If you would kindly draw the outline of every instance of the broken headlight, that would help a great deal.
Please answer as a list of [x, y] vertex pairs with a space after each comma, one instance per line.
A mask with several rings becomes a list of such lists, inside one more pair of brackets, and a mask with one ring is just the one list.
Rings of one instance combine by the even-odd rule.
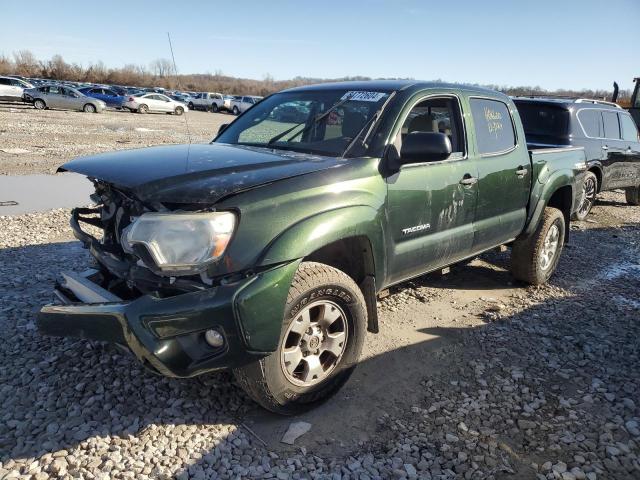
[[138, 248], [143, 247], [148, 255], [139, 255], [146, 264], [149, 256], [155, 264], [152, 269], [167, 275], [183, 275], [199, 273], [209, 264], [222, 256], [232, 236], [236, 223], [236, 215], [231, 212], [210, 212], [206, 213], [144, 213], [123, 231], [122, 242], [125, 252], [139, 254]]

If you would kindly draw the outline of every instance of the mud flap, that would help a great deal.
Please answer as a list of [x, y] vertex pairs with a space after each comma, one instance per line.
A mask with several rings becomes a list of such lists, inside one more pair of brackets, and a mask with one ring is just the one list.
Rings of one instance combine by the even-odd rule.
[[375, 283], [375, 276], [367, 275], [359, 286], [365, 298], [367, 311], [367, 330], [372, 333], [379, 333], [377, 310], [376, 292]]

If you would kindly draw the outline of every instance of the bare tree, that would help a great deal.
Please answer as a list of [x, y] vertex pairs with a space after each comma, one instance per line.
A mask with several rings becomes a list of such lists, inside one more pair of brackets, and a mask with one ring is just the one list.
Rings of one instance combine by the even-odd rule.
[[169, 76], [174, 74], [173, 69], [173, 65], [171, 60], [162, 58], [161, 59], [157, 59], [153, 61], [150, 65], [151, 69], [155, 76], [161, 78], [165, 78]]
[[14, 59], [14, 64], [15, 72], [20, 75], [27, 76], [31, 76], [35, 75], [39, 73], [39, 64], [36, 58], [32, 52], [28, 50], [22, 50], [13, 53]]

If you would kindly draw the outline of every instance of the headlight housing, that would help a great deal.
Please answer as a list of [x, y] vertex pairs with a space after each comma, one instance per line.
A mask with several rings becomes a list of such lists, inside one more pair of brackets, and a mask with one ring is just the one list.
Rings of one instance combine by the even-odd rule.
[[[232, 237], [237, 221], [236, 215], [231, 212], [186, 213], [144, 213], [123, 231], [122, 242], [124, 250], [130, 253], [138, 254], [142, 246], [155, 265], [146, 265], [161, 274], [170, 275], [188, 275], [204, 271], [208, 265], [221, 257]], [[147, 259], [143, 258], [144, 263], [148, 264]]]

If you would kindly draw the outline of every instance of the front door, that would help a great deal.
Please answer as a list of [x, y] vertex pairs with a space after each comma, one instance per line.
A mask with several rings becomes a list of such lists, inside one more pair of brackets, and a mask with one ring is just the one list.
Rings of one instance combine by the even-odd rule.
[[522, 231], [526, 221], [532, 173], [529, 156], [523, 131], [516, 133], [513, 115], [517, 114], [514, 108], [499, 100], [471, 96], [468, 100], [474, 123], [474, 146], [477, 157], [477, 166], [479, 175], [478, 188], [478, 200], [474, 226], [473, 252], [480, 252], [513, 239]]
[[407, 107], [404, 119], [394, 137], [394, 141], [390, 148], [391, 155], [397, 155], [401, 150], [403, 137], [412, 132], [439, 132], [447, 135], [451, 140], [453, 153], [449, 159], [438, 162], [407, 164], [386, 178], [387, 185], [388, 259], [389, 284], [407, 279], [452, 263], [469, 255], [473, 240], [473, 224], [477, 193], [477, 173], [475, 161], [468, 156], [466, 136], [462, 119], [462, 106], [458, 97], [452, 95], [424, 96], [415, 98]]

